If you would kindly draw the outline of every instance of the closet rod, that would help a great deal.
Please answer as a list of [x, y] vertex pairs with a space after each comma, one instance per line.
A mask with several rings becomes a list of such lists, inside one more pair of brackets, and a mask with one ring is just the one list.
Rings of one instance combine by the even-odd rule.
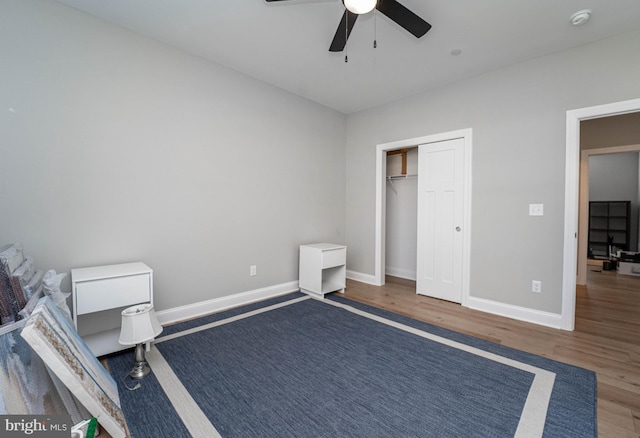
[[410, 174], [408, 175], [401, 175], [387, 176], [386, 178], [387, 180], [402, 179], [410, 178], [419, 176], [416, 174]]

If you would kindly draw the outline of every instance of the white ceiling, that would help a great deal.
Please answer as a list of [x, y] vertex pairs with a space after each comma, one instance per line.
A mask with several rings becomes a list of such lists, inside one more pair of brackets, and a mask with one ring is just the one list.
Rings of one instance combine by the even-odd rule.
[[[370, 13], [359, 17], [347, 45], [349, 63], [344, 63], [344, 53], [330, 53], [328, 49], [344, 10], [341, 0], [295, 0], [268, 3], [264, 0], [57, 0], [63, 3], [193, 54], [213, 61], [347, 114], [424, 91], [505, 66], [640, 28], [640, 0], [398, 0], [434, 27], [424, 37], [417, 39], [383, 15]], [[579, 28], [571, 25], [569, 16], [581, 9], [591, 9], [593, 13], [589, 22]], [[379, 47], [373, 49], [374, 27]], [[450, 53], [456, 48], [463, 52], [456, 57]]]

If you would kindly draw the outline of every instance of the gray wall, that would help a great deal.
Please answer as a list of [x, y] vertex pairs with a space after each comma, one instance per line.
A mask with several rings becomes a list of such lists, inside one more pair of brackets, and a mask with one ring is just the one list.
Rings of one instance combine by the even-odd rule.
[[[347, 124], [347, 202], [346, 223], [349, 270], [374, 275], [375, 177], [376, 145], [389, 142], [466, 128], [473, 128], [473, 162], [471, 270], [471, 296], [558, 314], [561, 310], [566, 118], [568, 110], [640, 97], [640, 32], [635, 32], [519, 64], [380, 107], [350, 115]], [[528, 217], [528, 203], [543, 203], [545, 215], [541, 217]], [[542, 280], [542, 294], [530, 293], [532, 279]]]
[[630, 246], [627, 250], [637, 251], [638, 229], [638, 212], [639, 152], [627, 152], [602, 155], [593, 155], [589, 157], [589, 201], [630, 201]]
[[[33, 0], [1, 1], [0, 21], [0, 103], [0, 243], [21, 241], [39, 266], [64, 271], [77, 267], [142, 260], [154, 269], [156, 308], [160, 310], [298, 280], [298, 244], [319, 241], [344, 242], [346, 119], [344, 115], [89, 16], [55, 2]], [[258, 275], [250, 278], [248, 266], [256, 264]]]
[[[323, 240], [348, 243], [348, 269], [366, 274], [374, 274], [375, 149], [377, 144], [472, 127], [474, 144], [471, 270], [472, 296], [556, 313], [560, 313], [562, 273], [565, 129], [566, 110], [640, 97], [640, 31], [523, 63], [347, 117], [234, 72], [108, 24], [54, 2], [34, 0], [1, 1], [0, 28], [0, 103], [0, 242], [22, 241], [41, 266], [66, 271], [73, 267], [143, 260], [155, 269], [156, 306], [159, 310], [297, 280], [297, 244]], [[545, 217], [533, 219], [527, 215], [529, 203], [545, 203]], [[543, 280], [543, 294], [529, 293], [532, 279]], [[258, 264], [258, 276], [249, 278], [248, 267]]]

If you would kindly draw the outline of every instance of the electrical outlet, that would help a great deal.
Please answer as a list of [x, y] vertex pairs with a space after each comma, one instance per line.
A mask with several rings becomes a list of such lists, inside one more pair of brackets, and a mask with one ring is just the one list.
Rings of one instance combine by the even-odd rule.
[[250, 276], [255, 276], [257, 273], [257, 266], [255, 265], [251, 265], [250, 268]]
[[529, 215], [532, 216], [543, 216], [544, 213], [543, 204], [529, 204]]
[[539, 293], [541, 293], [541, 281], [533, 280], [532, 283], [532, 292]]

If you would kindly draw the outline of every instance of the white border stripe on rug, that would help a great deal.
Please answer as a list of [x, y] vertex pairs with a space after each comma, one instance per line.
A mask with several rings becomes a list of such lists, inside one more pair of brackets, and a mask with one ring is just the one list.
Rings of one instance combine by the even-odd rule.
[[158, 338], [153, 343], [155, 344], [173, 339], [205, 330], [223, 325], [253, 316], [258, 314], [263, 313], [306, 300], [310, 299], [310, 296], [304, 296], [298, 298], [268, 306], [231, 317], [193, 328], [178, 332]]
[[221, 436], [199, 407], [195, 401], [180, 381], [157, 348], [150, 351], [146, 356], [147, 361], [151, 366], [156, 377], [162, 388], [179, 416], [192, 436], [195, 438], [221, 438]]
[[524, 363], [473, 347], [399, 323], [332, 300], [317, 300], [338, 307], [353, 313], [393, 327], [454, 348], [458, 349], [534, 374], [534, 379], [531, 385], [514, 437], [520, 438], [529, 437], [539, 437], [543, 435], [547, 412], [555, 379], [555, 373]]

